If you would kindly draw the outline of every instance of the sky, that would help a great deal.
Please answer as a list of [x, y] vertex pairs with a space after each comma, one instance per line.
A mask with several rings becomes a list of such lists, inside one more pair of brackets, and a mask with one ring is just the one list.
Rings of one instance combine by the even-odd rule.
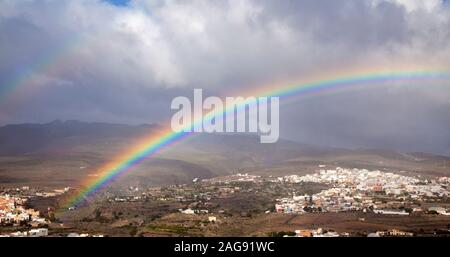
[[[109, 122], [135, 124], [164, 122], [171, 117], [170, 103], [173, 97], [182, 95], [191, 96], [194, 88], [203, 88], [207, 95], [227, 95], [269, 84], [291, 83], [306, 77], [365, 67], [369, 70], [385, 69], [392, 70], [408, 66], [450, 69], [450, 6], [439, 0], [305, 0], [301, 1], [249, 0], [209, 1], [145, 0], [0, 0], [0, 125], [29, 122], [45, 123], [56, 119]], [[423, 151], [450, 155], [450, 84], [444, 81], [430, 82], [411, 82], [407, 85], [390, 83], [300, 97], [280, 107], [280, 137], [287, 139], [326, 146], [360, 148], [386, 148], [407, 151]]]
[[119, 6], [127, 6], [130, 2], [130, 0], [104, 0], [114, 5]]

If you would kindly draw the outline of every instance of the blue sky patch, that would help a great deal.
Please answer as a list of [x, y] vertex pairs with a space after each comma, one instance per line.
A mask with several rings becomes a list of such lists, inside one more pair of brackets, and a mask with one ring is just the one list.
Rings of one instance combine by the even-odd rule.
[[127, 6], [131, 0], [103, 0], [114, 5], [119, 6]]

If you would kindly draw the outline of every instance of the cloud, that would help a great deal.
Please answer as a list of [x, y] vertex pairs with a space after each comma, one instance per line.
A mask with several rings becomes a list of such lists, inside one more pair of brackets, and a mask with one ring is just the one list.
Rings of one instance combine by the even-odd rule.
[[[134, 0], [121, 4], [100, 0], [39, 1], [35, 0], [5, 0], [0, 2], [0, 123], [46, 121], [58, 118], [138, 123], [163, 121], [170, 116], [170, 101], [174, 96], [192, 94], [191, 88], [204, 87], [209, 94], [224, 94], [279, 81], [285, 81], [330, 71], [352, 69], [359, 67], [394, 69], [405, 66], [437, 67], [443, 69], [450, 68], [450, 9], [440, 1], [367, 0], [323, 1], [308, 0], [298, 1], [249, 0], [223, 1], [194, 0], [190, 1], [154, 1]], [[377, 89], [324, 95], [299, 100], [285, 109], [282, 137], [334, 145], [377, 147], [384, 144], [397, 148], [450, 152], [449, 136], [447, 132], [450, 102], [448, 85], [415, 85], [393, 89], [388, 85], [382, 85]], [[31, 73], [26, 83], [20, 83], [20, 79]]]
[[[409, 12], [423, 11], [430, 12], [434, 11], [440, 7], [441, 7], [444, 1], [440, 0], [430, 0], [426, 1], [418, 0], [388, 0], [388, 2], [397, 4], [402, 6], [403, 7]], [[372, 1], [376, 4], [378, 4], [383, 1], [385, 1], [387, 0], [382, 0], [382, 1], [378, 0], [377, 0]]]

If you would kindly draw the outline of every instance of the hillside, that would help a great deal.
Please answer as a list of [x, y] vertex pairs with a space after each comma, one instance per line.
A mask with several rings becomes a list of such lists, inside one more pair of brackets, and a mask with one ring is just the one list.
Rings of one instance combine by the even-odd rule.
[[[155, 155], [142, 163], [120, 179], [120, 185], [159, 185], [188, 182], [197, 177], [207, 178], [239, 172], [248, 172], [269, 175], [301, 174], [316, 170], [321, 165], [377, 169], [389, 171], [403, 171], [410, 174], [428, 176], [450, 175], [450, 158], [426, 153], [401, 153], [390, 150], [366, 149], [340, 149], [320, 147], [282, 140], [275, 144], [260, 144], [258, 137], [248, 135], [200, 134], [193, 137]], [[29, 184], [52, 187], [57, 186], [73, 186], [91, 176], [95, 176], [99, 167], [125, 151], [135, 142], [159, 128], [155, 125], [130, 126], [118, 124], [96, 123], [87, 123], [76, 121], [56, 121], [46, 124], [30, 124], [10, 125], [0, 128], [0, 182], [2, 186]]]

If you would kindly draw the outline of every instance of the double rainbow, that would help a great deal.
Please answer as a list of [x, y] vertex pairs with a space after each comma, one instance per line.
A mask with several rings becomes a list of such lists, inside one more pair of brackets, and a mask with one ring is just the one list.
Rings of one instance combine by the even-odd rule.
[[[364, 73], [355, 75], [339, 76], [328, 79], [316, 80], [298, 84], [294, 84], [286, 86], [271, 86], [256, 90], [243, 96], [268, 97], [280, 97], [281, 99], [334, 89], [340, 89], [358, 85], [378, 84], [390, 82], [414, 82], [426, 80], [427, 81], [450, 81], [450, 71], [437, 71], [417, 70], [415, 71], [377, 72]], [[161, 129], [142, 139], [135, 145], [126, 152], [118, 156], [99, 169], [96, 177], [85, 180], [83, 189], [67, 202], [69, 203], [63, 207], [76, 206], [103, 189], [121, 175], [131, 170], [131, 168], [173, 144], [182, 140], [193, 134], [186, 132], [173, 132], [169, 125], [167, 128]], [[229, 107], [221, 110], [207, 113], [202, 119], [194, 120], [191, 126], [201, 126], [204, 120], [210, 120], [219, 114], [222, 115], [227, 115], [234, 112], [234, 107]], [[240, 106], [245, 106], [249, 102], [242, 102]]]

